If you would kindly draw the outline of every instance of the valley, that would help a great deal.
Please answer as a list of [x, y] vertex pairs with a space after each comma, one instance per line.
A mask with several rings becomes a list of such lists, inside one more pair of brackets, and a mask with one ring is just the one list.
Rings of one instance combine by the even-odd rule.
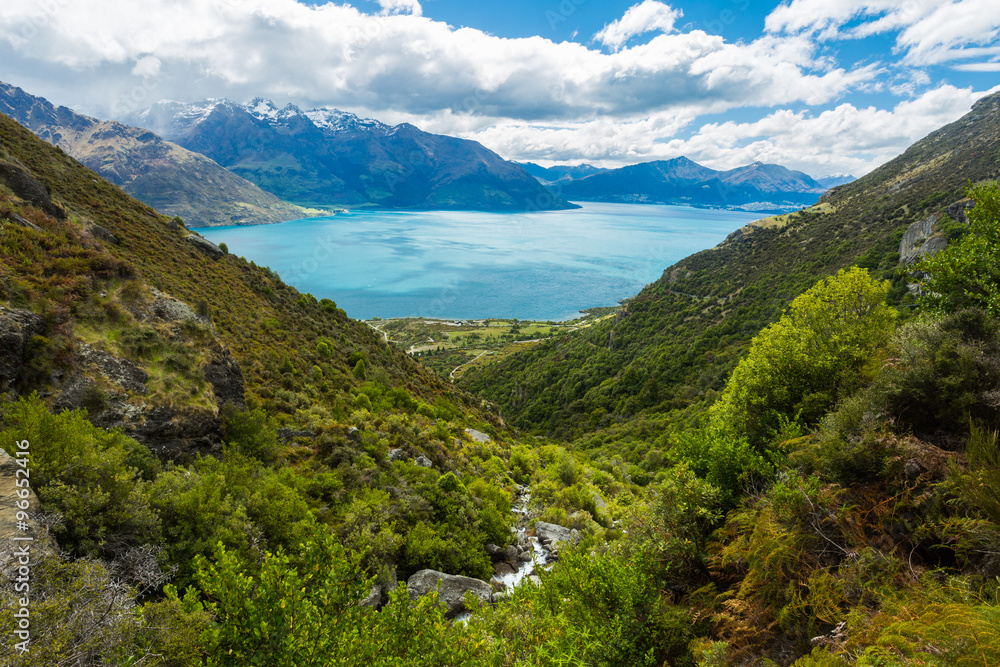
[[[1000, 93], [983, 93], [893, 158], [837, 187], [754, 157], [747, 167], [714, 170], [683, 157], [606, 167], [515, 164], [475, 141], [425, 132], [401, 119], [390, 125], [322, 105], [163, 102], [131, 113], [166, 136], [59, 108], [4, 84], [0, 120], [0, 663], [20, 667], [356, 667], [991, 667], [1000, 663]], [[675, 24], [682, 12], [653, 1], [590, 33], [605, 50], [532, 36], [531, 48], [574, 49], [574, 82], [555, 71], [528, 96], [534, 152], [560, 157], [553, 143], [568, 132], [539, 101], [558, 87], [585, 101], [590, 69], [615, 79], [609, 102], [635, 104], [628, 92], [666, 89], [644, 59], [642, 90], [628, 87], [632, 74], [610, 67], [682, 40], [691, 49], [748, 46]], [[598, 157], [610, 150], [597, 136], [627, 129], [626, 151], [659, 149], [628, 138], [688, 122], [681, 112], [614, 128], [594, 105], [569, 117]], [[812, 122], [808, 112], [788, 109], [746, 126], [739, 115], [716, 124], [719, 96], [704, 127], [724, 133], [714, 149], [757, 155], [760, 127]], [[481, 33], [434, 22], [419, 4], [372, 15], [367, 40], [399, 39], [415, 26], [468, 40]], [[396, 53], [420, 66], [390, 82], [404, 93], [437, 65], [430, 42], [409, 39]], [[355, 7], [294, 5], [297, 20], [328, 29], [363, 16]], [[498, 79], [491, 91], [459, 96], [489, 114], [509, 83]], [[262, 4], [246, 21], [267, 36], [288, 19], [265, 14]], [[800, 6], [790, 2], [769, 15], [768, 54], [779, 41], [779, 20]], [[180, 193], [146, 203], [129, 194], [137, 182]], [[150, 76], [175, 63], [145, 56], [125, 69]], [[475, 135], [498, 141], [526, 128], [500, 122]], [[312, 205], [350, 208], [333, 215], [285, 220]], [[202, 212], [185, 222], [164, 200]], [[310, 51], [321, 34], [292, 31]], [[719, 208], [695, 208], [695, 195], [712, 199]], [[810, 90], [831, 73], [811, 73]], [[519, 51], [524, 67], [540, 56]]]

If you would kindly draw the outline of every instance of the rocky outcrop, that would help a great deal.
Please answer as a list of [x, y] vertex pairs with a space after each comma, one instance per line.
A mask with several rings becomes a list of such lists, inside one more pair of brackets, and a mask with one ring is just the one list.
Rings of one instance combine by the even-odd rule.
[[910, 225], [901, 240], [899, 250], [900, 262], [904, 267], [914, 263], [923, 254], [922, 247], [925, 243], [934, 233], [934, 228], [937, 217], [933, 214]]
[[[23, 469], [18, 463], [16, 458], [11, 456], [4, 450], [0, 448], [0, 567], [1, 569], [14, 550], [26, 544], [30, 545], [29, 553], [36, 557], [39, 553], [58, 553], [58, 546], [48, 533], [42, 519], [41, 506], [33, 490], [27, 487], [28, 493], [27, 498], [21, 498], [18, 491], [24, 487], [18, 487], [17, 482], [18, 478], [17, 471]], [[27, 500], [27, 509], [22, 509], [18, 503]], [[24, 519], [18, 519], [19, 510], [27, 514]], [[31, 543], [24, 540], [14, 540], [18, 537], [23, 538], [32, 538]]]
[[220, 423], [217, 415], [207, 410], [195, 408], [174, 409], [167, 406], [150, 407], [142, 413], [142, 419], [140, 423], [123, 424], [126, 433], [154, 452], [162, 460], [174, 460], [180, 462], [187, 462], [194, 458], [196, 454], [214, 454], [220, 452], [222, 436]]
[[47, 214], [59, 219], [65, 219], [66, 215], [62, 209], [53, 203], [46, 187], [33, 177], [23, 168], [5, 161], [0, 161], [0, 182], [7, 186], [16, 196], [41, 209]]
[[224, 256], [225, 252], [218, 246], [205, 238], [193, 234], [185, 237], [185, 240], [194, 246], [198, 250], [209, 256], [212, 260], [217, 260]]
[[437, 589], [438, 600], [446, 609], [446, 617], [452, 618], [467, 610], [464, 602], [466, 593], [470, 593], [487, 603], [493, 600], [493, 588], [489, 583], [476, 579], [463, 576], [446, 574], [435, 570], [425, 569], [414, 574], [407, 580], [407, 590], [413, 601]]
[[421, 454], [416, 457], [414, 463], [419, 467], [433, 468], [433, 462], [429, 458], [422, 454]]
[[46, 328], [45, 319], [26, 310], [14, 310], [0, 307], [0, 393], [6, 393], [15, 390], [24, 374], [29, 348], [34, 337], [44, 335]]
[[113, 235], [110, 231], [99, 225], [91, 224], [87, 226], [87, 230], [93, 237], [113, 245], [120, 245], [119, 239]]
[[238, 363], [228, 350], [220, 347], [215, 350], [209, 362], [204, 369], [204, 377], [212, 387], [216, 402], [220, 408], [226, 404], [230, 404], [241, 410], [247, 410], [245, 395], [245, 381]]

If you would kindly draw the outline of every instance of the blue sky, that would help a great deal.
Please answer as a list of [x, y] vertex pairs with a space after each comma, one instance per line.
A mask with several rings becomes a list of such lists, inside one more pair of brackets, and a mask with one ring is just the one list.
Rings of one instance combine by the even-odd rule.
[[942, 125], [955, 120], [1000, 83], [1000, 2], [989, 0], [709, 0], [684, 1], [512, 0], [503, 3], [466, 0], [356, 0], [353, 4], [294, 0], [42, 0], [0, 5], [0, 79], [97, 117], [124, 117], [164, 98], [192, 102], [213, 96], [245, 101], [257, 96], [305, 107], [331, 106], [391, 123], [410, 122], [425, 130], [476, 139], [509, 159], [612, 166], [684, 155], [713, 168], [730, 168], [758, 160], [782, 164], [818, 176], [867, 172]]

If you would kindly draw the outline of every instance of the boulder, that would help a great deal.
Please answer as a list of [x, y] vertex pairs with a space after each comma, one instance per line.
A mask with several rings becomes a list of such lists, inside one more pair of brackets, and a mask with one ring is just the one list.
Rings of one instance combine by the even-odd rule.
[[507, 560], [515, 560], [519, 554], [519, 550], [517, 546], [513, 545], [509, 545], [504, 551], [504, 558]]
[[497, 545], [490, 543], [485, 545], [485, 549], [487, 553], [490, 557], [492, 561], [497, 561], [505, 559], [505, 550]]
[[465, 431], [471, 438], [474, 442], [487, 443], [491, 442], [490, 436], [477, 430], [469, 428], [466, 428]]
[[388, 455], [389, 461], [397, 461], [406, 460], [407, 456], [404, 450], [400, 448], [394, 448], [389, 451]]
[[502, 561], [495, 564], [494, 566], [495, 576], [500, 577], [511, 575], [515, 573], [515, 568], [509, 563], [505, 561]]
[[92, 236], [112, 245], [120, 245], [119, 239], [112, 234], [108, 229], [96, 224], [90, 224], [87, 228], [87, 230]]
[[580, 538], [579, 532], [575, 529], [571, 529], [555, 524], [540, 521], [535, 524], [535, 534], [541, 544], [546, 548], [551, 550], [561, 543], [577, 543]]
[[209, 256], [212, 260], [217, 260], [224, 256], [224, 252], [220, 247], [208, 240], [200, 236], [194, 235], [189, 235], [184, 239], [193, 245], [199, 251]]
[[46, 331], [45, 319], [26, 310], [14, 310], [0, 307], [0, 393], [5, 393], [15, 389], [23, 374], [27, 354], [33, 337], [43, 335]]
[[532, 550], [525, 550], [518, 555], [518, 561], [525, 563], [531, 562], [533, 558]]
[[415, 460], [415, 464], [420, 467], [432, 468], [433, 464], [431, 460], [427, 457], [421, 453]]
[[470, 593], [488, 603], [493, 600], [493, 588], [489, 583], [476, 579], [463, 576], [446, 574], [438, 571], [426, 569], [417, 572], [407, 580], [407, 590], [412, 601], [434, 590], [438, 590], [438, 600], [446, 609], [446, 616], [451, 619], [467, 610], [464, 601], [466, 593]]
[[5, 161], [0, 161], [0, 183], [7, 185], [16, 196], [41, 209], [49, 215], [59, 219], [66, 219], [66, 213], [58, 206], [53, 203], [46, 187], [25, 170], [18, 166]]

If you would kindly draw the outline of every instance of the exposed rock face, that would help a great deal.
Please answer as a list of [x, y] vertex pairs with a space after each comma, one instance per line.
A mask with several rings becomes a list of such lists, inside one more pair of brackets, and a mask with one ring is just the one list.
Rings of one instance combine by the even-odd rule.
[[[49, 553], [58, 553], [58, 547], [39, 520], [41, 513], [41, 507], [37, 497], [29, 486], [27, 498], [19, 498], [17, 482], [17, 471], [22, 469], [15, 457], [11, 457], [5, 450], [0, 449], [0, 567], [3, 567], [14, 550], [26, 544], [30, 545], [29, 553], [36, 555], [40, 552]], [[18, 525], [17, 511], [27, 512], [28, 517], [23, 523], [27, 525], [27, 530], [21, 530]], [[17, 503], [26, 499], [29, 507], [25, 510], [21, 510]], [[31, 537], [33, 542], [15, 541], [14, 537]]]
[[161, 320], [180, 322], [190, 321], [210, 327], [211, 323], [207, 318], [198, 314], [187, 304], [152, 287], [151, 291], [155, 298], [151, 309], [152, 315]]
[[415, 460], [415, 464], [420, 467], [424, 467], [429, 468], [433, 467], [433, 463], [427, 456], [420, 454]]
[[414, 600], [436, 589], [438, 590], [438, 601], [446, 607], [446, 616], [451, 619], [466, 610], [464, 599], [465, 594], [469, 592], [488, 603], [493, 600], [493, 587], [486, 582], [473, 578], [456, 575], [451, 575], [428, 569], [417, 572], [407, 580], [407, 590], [410, 596]]
[[130, 393], [145, 394], [148, 374], [133, 363], [104, 351], [96, 349], [86, 343], [80, 343], [77, 356], [81, 367], [88, 369], [93, 369], [105, 377], [113, 384]]
[[212, 260], [217, 260], [224, 256], [224, 252], [220, 247], [208, 240], [202, 237], [194, 235], [185, 237], [186, 241], [192, 244], [195, 248], [209, 256]]
[[59, 219], [65, 219], [66, 215], [64, 211], [53, 203], [49, 194], [45, 187], [25, 170], [18, 166], [5, 161], [0, 161], [0, 183], [7, 185], [16, 196], [43, 210], [48, 214]]
[[88, 232], [94, 237], [113, 245], [119, 245], [120, 243], [119, 239], [113, 235], [110, 231], [100, 225], [90, 224], [87, 228]]
[[28, 351], [33, 337], [43, 335], [47, 329], [43, 317], [24, 310], [13, 310], [0, 307], [0, 393], [5, 393], [15, 389], [23, 375]]
[[209, 363], [205, 366], [204, 373], [206, 379], [212, 386], [217, 405], [221, 408], [224, 404], [231, 404], [240, 410], [247, 410], [245, 395], [245, 381], [238, 363], [228, 350], [220, 347], [216, 349]]
[[143, 420], [137, 424], [124, 424], [128, 434], [157, 454], [161, 459], [185, 462], [194, 457], [195, 452], [206, 454], [221, 452], [221, 429], [218, 417], [207, 410], [192, 408], [178, 410], [165, 406], [158, 406], [147, 409], [143, 414]]
[[934, 232], [934, 227], [937, 217], [933, 214], [910, 225], [904, 235], [900, 243], [899, 255], [901, 264], [907, 266], [917, 260], [922, 253], [921, 248]]

